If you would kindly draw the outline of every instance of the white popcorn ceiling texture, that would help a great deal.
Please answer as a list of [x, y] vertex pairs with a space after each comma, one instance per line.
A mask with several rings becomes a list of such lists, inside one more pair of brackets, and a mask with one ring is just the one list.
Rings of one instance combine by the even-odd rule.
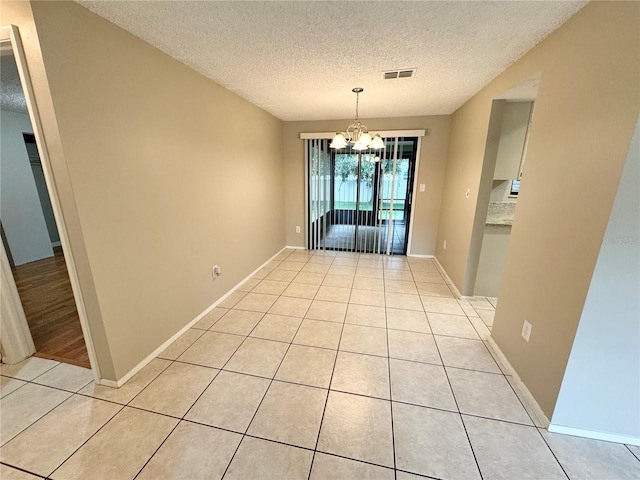
[[[356, 98], [351, 89], [357, 86], [366, 89], [361, 96], [360, 114], [363, 118], [445, 114], [452, 113], [486, 84], [561, 25], [587, 3], [583, 1], [474, 1], [468, 2], [400, 1], [102, 1], [79, 0], [80, 4], [170, 55], [197, 71], [285, 121], [353, 118]], [[417, 68], [416, 76], [410, 79], [382, 80], [382, 70]]]
[[0, 58], [0, 109], [23, 113], [27, 113], [26, 101], [24, 95], [20, 81], [19, 76], [13, 55], [9, 54], [3, 54]]

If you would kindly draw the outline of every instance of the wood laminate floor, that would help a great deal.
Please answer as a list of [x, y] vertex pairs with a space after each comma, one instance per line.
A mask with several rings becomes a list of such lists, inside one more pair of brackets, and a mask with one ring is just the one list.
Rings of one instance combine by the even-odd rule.
[[88, 355], [81, 327], [62, 250], [56, 247], [54, 257], [49, 258], [14, 267], [13, 272], [17, 287], [34, 342], [37, 356], [85, 367], [90, 368]]

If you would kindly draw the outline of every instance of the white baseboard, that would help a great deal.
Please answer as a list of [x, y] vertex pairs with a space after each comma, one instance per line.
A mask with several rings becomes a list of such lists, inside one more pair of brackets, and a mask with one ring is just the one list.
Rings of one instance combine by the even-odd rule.
[[147, 365], [163, 351], [183, 334], [220, 304], [233, 293], [243, 284], [260, 270], [264, 267], [287, 248], [304, 248], [302, 247], [284, 247], [260, 266], [243, 279], [231, 289], [212, 304], [156, 349], [120, 379], [116, 381], [105, 379], [100, 379], [95, 383], [114, 388], [118, 388], [125, 384], [127, 381]]
[[449, 276], [444, 268], [440, 263], [436, 257], [434, 257], [435, 262], [437, 267], [440, 272], [444, 277], [446, 283], [456, 297], [456, 298], [461, 299], [462, 297], [461, 293], [459, 291]]
[[51, 242], [52, 249], [54, 247], [59, 247], [61, 246], [61, 242], [59, 241], [55, 241], [57, 242]]
[[303, 246], [287, 246], [282, 250], [287, 249], [291, 249], [303, 250], [307, 249]]
[[409, 254], [409, 253], [405, 256], [415, 258], [424, 258], [433, 259], [435, 258], [434, 255], [429, 255], [413, 254]]
[[476, 297], [473, 296], [461, 296], [460, 299], [463, 300], [467, 301], [472, 300]]
[[531, 413], [537, 417], [537, 422], [533, 422], [548, 428], [550, 422], [537, 402], [526, 386], [522, 381], [517, 373], [495, 342], [492, 337], [488, 337], [488, 342], [489, 346], [515, 381], [518, 389], [524, 398], [523, 400], [529, 408], [530, 413]]
[[631, 445], [640, 446], [640, 438], [617, 434], [613, 434], [564, 426], [551, 423], [548, 428], [549, 432], [569, 435], [587, 438]]

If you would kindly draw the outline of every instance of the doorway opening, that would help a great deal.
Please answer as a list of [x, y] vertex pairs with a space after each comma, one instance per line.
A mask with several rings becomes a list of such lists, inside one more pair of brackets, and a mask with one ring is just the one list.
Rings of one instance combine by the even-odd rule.
[[307, 248], [350, 252], [406, 255], [409, 238], [411, 213], [418, 144], [418, 137], [390, 137], [384, 139], [386, 147], [380, 151], [356, 151], [348, 147], [344, 150], [336, 151], [328, 147], [329, 141], [325, 139], [307, 140], [307, 190], [308, 194], [307, 211]]
[[[50, 188], [36, 140], [20, 73], [12, 44], [14, 40], [5, 37], [4, 28], [0, 54], [0, 122], [2, 141], [2, 149], [0, 153], [0, 224], [2, 235], [2, 245], [8, 264], [6, 270], [3, 262], [3, 272], [14, 285], [21, 308], [14, 310], [21, 313], [19, 321], [26, 322], [37, 356], [84, 367], [91, 368], [89, 357], [71, 284], [50, 193]], [[2, 338], [3, 350], [6, 346], [7, 338]], [[28, 350], [33, 353], [33, 346]]]

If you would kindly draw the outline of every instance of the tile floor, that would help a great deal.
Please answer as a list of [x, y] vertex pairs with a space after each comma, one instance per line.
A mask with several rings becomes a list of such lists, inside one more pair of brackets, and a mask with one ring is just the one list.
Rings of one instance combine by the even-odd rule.
[[548, 433], [521, 401], [513, 380], [494, 358], [487, 345], [496, 299], [456, 300], [432, 260], [411, 258], [286, 250], [118, 390], [94, 385], [89, 370], [37, 358], [0, 369], [0, 476], [3, 480], [43, 478], [64, 479], [194, 479], [215, 478], [236, 479], [414, 479], [425, 477], [444, 479], [582, 479], [613, 479], [640, 478], [640, 448]]

